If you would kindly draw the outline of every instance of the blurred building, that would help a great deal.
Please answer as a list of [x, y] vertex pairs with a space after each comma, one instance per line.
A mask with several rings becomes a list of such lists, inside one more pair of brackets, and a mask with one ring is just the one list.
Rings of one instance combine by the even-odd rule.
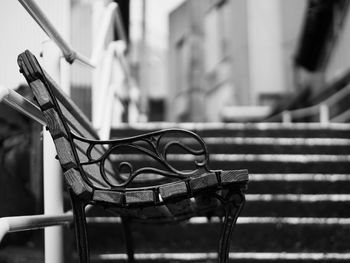
[[330, 122], [349, 122], [350, 118], [350, 112], [348, 104], [350, 97], [350, 56], [347, 50], [350, 39], [350, 30], [349, 1], [345, 0], [336, 0], [332, 1], [322, 0], [312, 0], [307, 2], [306, 13], [303, 22], [302, 30], [295, 53], [294, 64], [294, 76], [296, 87], [295, 94], [284, 101], [275, 107], [273, 114], [286, 110], [290, 112], [296, 109], [309, 109], [310, 112], [304, 111], [303, 115], [298, 114], [293, 117], [293, 121], [311, 122], [320, 121], [321, 115], [319, 108], [323, 105], [327, 111], [325, 115]]
[[[187, 0], [170, 14], [169, 23], [170, 60], [168, 106], [168, 119], [172, 121], [208, 121], [233, 120], [232, 116], [237, 116], [237, 106], [245, 111], [254, 109], [256, 115], [269, 113], [270, 107], [282, 97], [295, 89], [293, 63], [307, 2], [306, 0]], [[244, 111], [238, 114], [245, 115]]]

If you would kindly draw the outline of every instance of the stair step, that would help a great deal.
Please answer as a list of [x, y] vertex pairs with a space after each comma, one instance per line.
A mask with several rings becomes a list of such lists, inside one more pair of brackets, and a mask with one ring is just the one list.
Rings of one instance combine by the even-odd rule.
[[[330, 138], [264, 138], [228, 137], [217, 138], [209, 137], [209, 138], [203, 138], [207, 145], [209, 153], [214, 154], [316, 154], [338, 154], [342, 155], [346, 154], [350, 154], [350, 139]], [[170, 140], [183, 142], [187, 146], [194, 149], [198, 148], [198, 142], [190, 138], [179, 138], [175, 137], [173, 138], [167, 138], [167, 142]], [[170, 147], [168, 153], [173, 154], [181, 154], [186, 153], [181, 147]], [[133, 153], [131, 149], [123, 148], [123, 154]]]
[[176, 128], [181, 128], [191, 130], [204, 137], [288, 137], [293, 138], [297, 137], [318, 138], [349, 138], [350, 124], [334, 124], [323, 125], [316, 123], [294, 123], [290, 124], [272, 123], [249, 123], [245, 124], [241, 123], [139, 123], [135, 124], [121, 124], [111, 130], [111, 137], [126, 137], [138, 135], [161, 129]]
[[[280, 224], [303, 225], [309, 224], [330, 225], [343, 225], [350, 226], [350, 218], [333, 218], [325, 217], [321, 218], [309, 217], [265, 217], [261, 216], [255, 217], [250, 217], [240, 216], [237, 221], [237, 225], [246, 224], [262, 224], [260, 225], [269, 224]], [[120, 217], [112, 216], [95, 216], [89, 217], [87, 219], [88, 224], [121, 224], [121, 220]], [[221, 218], [215, 217], [208, 218], [206, 217], [192, 217], [192, 218], [182, 223], [188, 225], [196, 225], [217, 224], [222, 222]]]
[[[270, 252], [260, 253], [252, 251], [253, 252], [231, 252], [229, 255], [230, 262], [242, 262], [246, 263], [251, 262], [268, 263], [272, 262], [276, 263], [283, 262], [303, 263], [308, 262], [329, 262], [333, 263], [342, 262], [348, 262], [350, 259], [350, 253], [325, 253], [321, 252], [309, 253], [302, 252], [290, 253], [276, 253]], [[135, 254], [135, 259], [139, 262], [147, 263], [150, 262], [167, 262], [171, 263], [189, 262], [194, 263], [205, 262], [209, 263], [213, 262], [217, 262], [217, 253], [210, 253], [139, 253]], [[94, 262], [125, 262], [126, 258], [126, 254], [101, 254], [99, 255], [93, 255], [91, 259]]]
[[288, 217], [292, 216], [305, 217], [350, 217], [350, 212], [348, 208], [350, 204], [350, 201], [322, 201], [310, 202], [306, 201], [284, 200], [259, 200], [251, 201], [250, 202], [248, 198], [244, 209], [242, 212], [242, 216], [269, 216]]
[[345, 194], [350, 193], [348, 181], [335, 181], [331, 182], [325, 181], [267, 181], [252, 181], [250, 177], [248, 188], [248, 193], [253, 194]]
[[[221, 154], [212, 154], [210, 157], [210, 168], [213, 169], [225, 170], [238, 169], [248, 169], [249, 173], [323, 173], [332, 174], [330, 173], [349, 174], [350, 172], [350, 155], [293, 155], [289, 154], [281, 155], [268, 154], [264, 155], [255, 155], [251, 154], [243, 155], [237, 155], [233, 154], [229, 155]], [[157, 162], [149, 158], [138, 155], [114, 155], [113, 162], [115, 162], [118, 168], [118, 162], [127, 161], [133, 164], [135, 168], [139, 167], [158, 166]], [[192, 155], [173, 155], [169, 154], [168, 159], [169, 163], [178, 170], [193, 170], [195, 167]]]
[[[318, 224], [316, 219], [305, 219], [305, 224], [296, 224], [295, 219], [282, 219], [270, 220], [261, 224], [264, 218], [260, 218], [253, 222], [251, 220], [246, 223], [239, 223], [234, 231], [230, 251], [244, 251], [277, 252], [283, 251], [288, 252], [315, 252], [322, 251], [336, 253], [349, 253], [348, 238], [350, 234], [350, 228], [349, 221], [345, 219], [344, 224], [337, 224], [336, 221], [340, 222], [342, 220], [334, 220], [334, 222], [322, 223], [322, 218]], [[161, 225], [141, 224], [135, 223], [131, 225], [135, 242], [135, 248], [137, 253], [172, 252], [212, 252], [216, 251], [217, 245], [217, 239], [220, 232], [220, 224], [211, 223], [195, 224], [165, 224]], [[92, 241], [92, 253], [124, 253], [124, 243], [122, 237], [122, 230], [120, 224], [108, 225], [110, 224], [93, 224], [89, 223], [89, 236]]]
[[[320, 155], [324, 154], [341, 155], [350, 154], [350, 145], [345, 144], [343, 145], [311, 145], [303, 144], [305, 145], [297, 144], [293, 145], [273, 144], [252, 144], [254, 143], [238, 144], [223, 143], [219, 144], [207, 144], [208, 150], [210, 154], [273, 154], [277, 155], [292, 154], [307, 154]], [[181, 153], [180, 149], [176, 152], [175, 149], [170, 151], [170, 153]]]

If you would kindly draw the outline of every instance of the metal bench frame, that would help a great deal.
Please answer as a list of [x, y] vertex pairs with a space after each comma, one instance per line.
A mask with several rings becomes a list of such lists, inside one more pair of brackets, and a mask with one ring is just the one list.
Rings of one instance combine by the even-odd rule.
[[[70, 194], [74, 215], [76, 237], [80, 262], [84, 263], [89, 262], [89, 248], [87, 238], [85, 208], [87, 204], [102, 206], [109, 209], [115, 209], [121, 216], [126, 234], [126, 243], [129, 262], [134, 262], [134, 254], [129, 224], [130, 220], [150, 221], [154, 222], [175, 221], [187, 219], [193, 216], [210, 214], [224, 217], [224, 221], [219, 244], [219, 263], [228, 262], [230, 239], [233, 227], [245, 203], [244, 193], [248, 180], [247, 170], [234, 170], [226, 171], [209, 169], [209, 154], [204, 141], [193, 132], [180, 129], [167, 129], [127, 138], [101, 141], [91, 124], [74, 103], [59, 88], [42, 68], [32, 53], [26, 51], [18, 56], [18, 64], [21, 72], [26, 79], [33, 92], [34, 96], [42, 111], [55, 144], [58, 156]], [[134, 167], [131, 161], [122, 160], [117, 168], [112, 167], [111, 157], [126, 150], [137, 151], [152, 160], [151, 165], [142, 167]], [[187, 154], [193, 156], [193, 169], [184, 171], [176, 168], [173, 163], [169, 161], [168, 154], [175, 148], [180, 149]], [[191, 211], [183, 214], [174, 214], [170, 208], [182, 202], [195, 203], [204, 199], [211, 201], [205, 207], [191, 206]], [[191, 146], [180, 139], [180, 135], [191, 139]], [[156, 178], [139, 179], [146, 174], [154, 174]], [[153, 213], [147, 214], [148, 209]]]

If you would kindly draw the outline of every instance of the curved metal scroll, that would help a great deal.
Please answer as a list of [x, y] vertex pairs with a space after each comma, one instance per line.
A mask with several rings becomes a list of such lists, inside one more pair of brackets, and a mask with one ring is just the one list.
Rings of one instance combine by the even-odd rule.
[[[209, 154], [205, 143], [201, 137], [191, 131], [180, 129], [167, 129], [149, 133], [143, 135], [120, 139], [101, 141], [88, 139], [72, 134], [73, 139], [81, 141], [89, 144], [86, 153], [88, 161], [80, 163], [81, 166], [93, 164], [98, 164], [100, 168], [101, 176], [106, 183], [112, 187], [124, 187], [130, 185], [137, 176], [144, 174], [155, 174], [159, 176], [163, 179], [182, 179], [193, 176], [204, 172], [208, 172]], [[114, 184], [106, 174], [105, 163], [112, 158], [120, 164], [115, 170], [115, 179], [119, 180], [119, 184]], [[187, 170], [180, 169], [174, 165], [174, 161], [178, 155], [173, 153], [177, 151], [182, 157], [193, 161], [194, 166]], [[98, 144], [104, 146], [107, 150], [97, 158], [93, 156], [92, 152]], [[135, 166], [136, 161], [141, 161], [148, 164], [141, 167]], [[127, 160], [129, 156], [132, 160]], [[125, 160], [120, 158], [126, 158]]]

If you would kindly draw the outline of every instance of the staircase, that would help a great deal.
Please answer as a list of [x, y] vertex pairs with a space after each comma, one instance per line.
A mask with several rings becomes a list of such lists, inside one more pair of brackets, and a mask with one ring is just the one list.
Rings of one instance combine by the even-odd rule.
[[[247, 192], [247, 203], [237, 224], [232, 242], [231, 253], [232, 262], [350, 262], [350, 125], [335, 124], [326, 127], [318, 124], [260, 124], [151, 124], [124, 126], [113, 130], [112, 137], [131, 136], [163, 128], [178, 127], [192, 130], [203, 136], [208, 145], [211, 154], [210, 165], [212, 169], [248, 169], [250, 176], [249, 188]], [[214, 262], [217, 240], [220, 225], [218, 219], [195, 218], [188, 223], [162, 226], [133, 224], [136, 253], [141, 262], [208, 262]], [[93, 242], [92, 251], [95, 255], [102, 253], [102, 256], [94, 256], [95, 262], [106, 262], [123, 258], [123, 239], [114, 239], [122, 234], [121, 224], [117, 227], [111, 225], [118, 219], [97, 217], [90, 220], [91, 237], [101, 235], [105, 237], [102, 242]], [[185, 168], [189, 166], [184, 155], [173, 157], [178, 166]]]
[[[246, 197], [247, 203], [234, 231], [230, 257], [233, 262], [270, 263], [291, 262], [295, 263], [318, 262], [350, 262], [350, 125], [333, 124], [326, 127], [318, 124], [208, 124], [182, 124], [150, 123], [128, 126], [126, 125], [112, 131], [112, 137], [126, 137], [164, 128], [179, 127], [192, 130], [203, 136], [208, 145], [211, 156], [211, 169], [249, 169], [250, 181]], [[162, 225], [154, 225], [132, 224], [133, 234], [138, 262], [215, 262], [218, 236], [220, 226], [218, 218], [194, 218], [189, 223]], [[88, 228], [91, 245], [92, 262], [125, 262], [125, 253], [122, 227], [118, 218], [108, 215], [102, 210], [90, 212]], [[0, 257], [0, 262], [43, 262], [43, 258], [28, 257], [23, 261], [17, 261], [12, 257]], [[173, 155], [174, 162], [184, 168], [188, 167], [186, 156]], [[70, 229], [66, 229], [65, 242], [67, 248], [75, 246]], [[68, 262], [78, 262], [69, 258]]]

